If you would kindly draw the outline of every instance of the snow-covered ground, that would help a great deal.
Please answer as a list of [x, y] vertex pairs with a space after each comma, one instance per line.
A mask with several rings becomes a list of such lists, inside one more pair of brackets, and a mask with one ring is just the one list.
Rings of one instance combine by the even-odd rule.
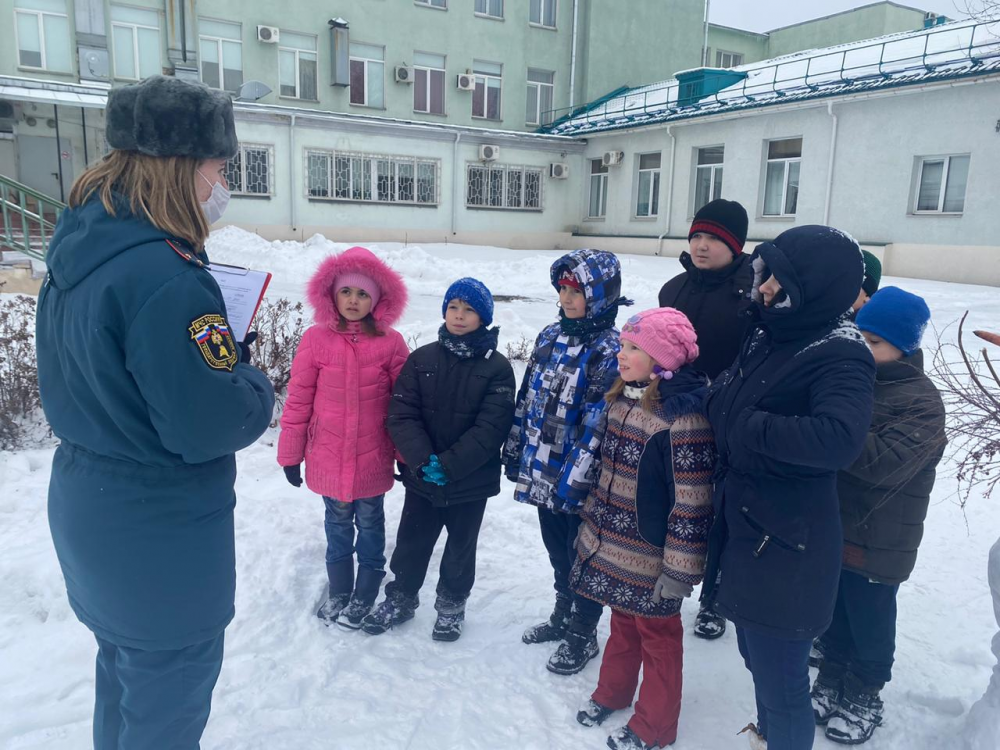
[[[570, 750], [605, 747], [606, 733], [628, 720], [627, 711], [615, 716], [603, 728], [585, 729], [574, 721], [575, 712], [596, 685], [599, 659], [575, 677], [559, 677], [544, 669], [551, 647], [522, 645], [522, 628], [546, 618], [552, 603], [551, 574], [532, 509], [513, 502], [509, 483], [489, 505], [481, 536], [477, 584], [469, 602], [466, 632], [456, 644], [430, 641], [438, 549], [415, 621], [379, 638], [323, 627], [313, 614], [326, 588], [321, 500], [306, 490], [289, 487], [275, 461], [275, 430], [239, 456], [237, 524], [238, 614], [227, 635], [227, 653], [203, 747], [233, 750], [348, 750], [364, 748]], [[0, 749], [78, 750], [89, 746], [95, 648], [93, 638], [71, 613], [49, 536], [45, 509], [52, 448], [0, 454]], [[984, 692], [993, 662], [988, 645], [995, 626], [985, 576], [987, 554], [1000, 529], [1000, 510], [974, 496], [964, 512], [958, 507], [953, 480], [942, 479], [936, 488], [917, 569], [900, 591], [897, 661], [894, 680], [885, 690], [886, 724], [868, 745], [873, 750], [926, 750], [959, 747], [955, 736], [971, 704]], [[548, 267], [559, 254], [452, 245], [403, 246], [387, 242], [372, 248], [405, 276], [413, 299], [399, 329], [424, 344], [434, 339], [440, 320], [441, 295], [449, 282], [465, 274], [481, 278], [495, 294], [528, 298], [497, 304], [496, 322], [502, 329], [500, 345], [534, 335], [556, 316], [556, 296], [548, 281]], [[684, 702], [677, 750], [722, 750], [746, 747], [735, 733], [753, 718], [753, 689], [730, 632], [718, 643], [686, 637]], [[212, 259], [272, 270], [275, 276], [269, 295], [301, 298], [308, 275], [329, 252], [345, 248], [317, 236], [304, 243], [270, 243], [232, 228], [212, 235]], [[1000, 289], [901, 279], [883, 279], [925, 296], [940, 328], [972, 309], [969, 328], [1000, 328]], [[622, 256], [625, 293], [642, 309], [654, 306], [659, 286], [680, 269], [675, 259]], [[399, 486], [387, 495], [388, 551], [392, 551], [403, 493]], [[689, 633], [696, 605], [688, 601], [682, 614]], [[599, 631], [602, 642], [607, 637], [607, 614]], [[816, 747], [834, 747], [820, 736]]]

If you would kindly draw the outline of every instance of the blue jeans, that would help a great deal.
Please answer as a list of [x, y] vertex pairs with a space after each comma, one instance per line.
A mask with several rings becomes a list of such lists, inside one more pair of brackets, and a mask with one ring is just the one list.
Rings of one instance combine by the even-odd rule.
[[764, 635], [737, 626], [737, 637], [739, 650], [753, 676], [758, 716], [758, 728], [767, 741], [769, 750], [810, 750], [814, 743], [816, 728], [810, 696], [810, 683], [808, 661], [812, 640], [787, 640]]
[[[357, 499], [352, 502], [343, 502], [324, 496], [325, 509], [325, 528], [327, 540], [326, 564], [332, 565], [352, 557], [356, 549], [359, 566], [378, 572], [384, 571], [386, 562], [385, 551], [385, 533], [384, 494], [374, 497]], [[355, 525], [357, 529], [356, 548], [355, 541]]]
[[211, 640], [174, 651], [147, 651], [119, 646], [98, 638], [93, 737], [95, 750], [197, 750], [210, 713], [212, 693], [221, 669], [224, 647], [224, 634]]

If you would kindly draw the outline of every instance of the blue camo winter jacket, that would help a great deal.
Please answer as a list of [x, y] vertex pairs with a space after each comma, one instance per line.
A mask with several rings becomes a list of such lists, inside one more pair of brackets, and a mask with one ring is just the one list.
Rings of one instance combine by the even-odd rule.
[[[517, 397], [514, 423], [503, 452], [508, 478], [516, 482], [515, 500], [565, 512], [579, 512], [599, 469], [599, 451], [606, 424], [604, 396], [618, 377], [617, 355], [620, 348], [618, 329], [613, 327], [583, 335], [570, 335], [563, 332], [560, 322], [546, 326], [538, 336]], [[612, 253], [584, 249], [571, 252], [557, 260], [550, 269], [553, 286], [558, 289], [557, 279], [562, 268], [569, 268], [581, 283], [586, 297], [586, 319], [594, 319], [620, 303], [621, 275], [619, 262]]]
[[269, 427], [274, 403], [274, 391], [264, 372], [238, 361], [239, 349], [227, 327], [225, 305], [216, 282], [202, 266], [185, 259], [165, 241], [171, 237], [123, 206], [114, 217], [96, 199], [62, 213], [47, 258], [49, 273], [39, 297], [36, 332], [39, 384], [43, 409], [60, 445], [54, 458], [49, 493], [49, 524], [72, 607], [81, 621], [100, 637], [119, 645], [156, 650], [180, 648], [218, 636], [234, 614], [235, 582], [233, 517], [236, 468], [234, 453], [254, 442]]

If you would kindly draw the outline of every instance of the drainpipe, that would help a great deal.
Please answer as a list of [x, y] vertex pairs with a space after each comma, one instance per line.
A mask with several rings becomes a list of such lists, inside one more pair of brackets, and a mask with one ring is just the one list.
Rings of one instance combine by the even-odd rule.
[[459, 192], [459, 177], [460, 171], [458, 159], [458, 153], [459, 143], [461, 139], [461, 132], [457, 132], [453, 146], [453, 180], [451, 226], [451, 235], [455, 237], [457, 226], [458, 198]]
[[709, 24], [710, 0], [706, 0], [705, 3], [704, 26], [704, 38], [702, 60], [702, 66], [707, 68], [709, 63], [708, 56]]
[[575, 102], [575, 82], [578, 30], [578, 6], [579, 0], [574, 0], [573, 13], [572, 43], [571, 56], [570, 90], [569, 95], [569, 108], [572, 112]]
[[829, 150], [829, 159], [823, 223], [828, 226], [829, 222], [833, 181], [838, 129], [838, 117], [833, 111], [833, 103], [828, 101], [827, 106], [828, 113], [832, 119], [832, 128], [830, 145]]
[[671, 215], [675, 166], [674, 168], [676, 145], [676, 138], [672, 131], [672, 127], [667, 127], [667, 134], [671, 140], [671, 145], [669, 165], [667, 200], [665, 212], [665, 227], [663, 231], [659, 236], [657, 242], [656, 256], [660, 256], [662, 251], [662, 243], [665, 236], [670, 233], [671, 221]]
[[289, 129], [289, 180], [290, 216], [290, 225], [293, 231], [296, 231], [297, 217], [297, 193], [295, 187], [295, 171], [294, 167], [296, 160], [294, 148], [294, 130], [296, 122], [296, 114], [290, 114]]
[[60, 201], [65, 203], [64, 177], [63, 173], [62, 158], [58, 112], [58, 106], [54, 104], [53, 106], [55, 129], [56, 150], [58, 173], [58, 178], [60, 194]]

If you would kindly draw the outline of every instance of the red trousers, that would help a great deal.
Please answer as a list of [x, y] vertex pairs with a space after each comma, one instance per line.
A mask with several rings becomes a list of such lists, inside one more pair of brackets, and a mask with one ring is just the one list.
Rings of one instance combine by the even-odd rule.
[[591, 697], [596, 703], [617, 710], [628, 707], [632, 702], [639, 680], [640, 666], [643, 671], [643, 679], [633, 716], [627, 724], [643, 742], [649, 745], [665, 747], [676, 740], [682, 693], [683, 631], [680, 615], [664, 619], [640, 617], [612, 610], [611, 635], [605, 646], [598, 686]]

